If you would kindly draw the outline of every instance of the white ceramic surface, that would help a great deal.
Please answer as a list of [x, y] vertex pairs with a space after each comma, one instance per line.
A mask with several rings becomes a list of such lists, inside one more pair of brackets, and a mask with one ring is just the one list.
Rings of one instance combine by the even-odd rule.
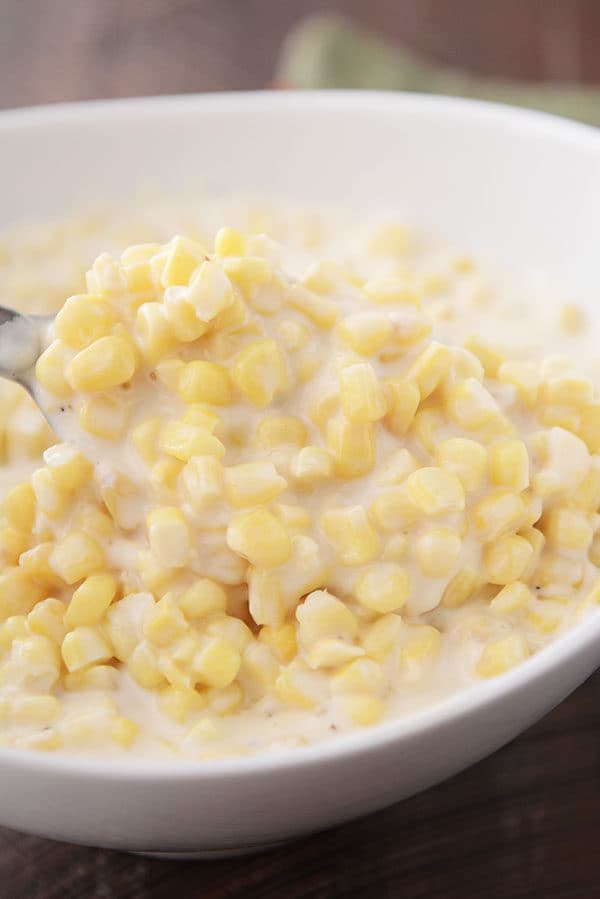
[[[309, 203], [348, 204], [359, 210], [393, 211], [475, 252], [483, 253], [514, 268], [540, 268], [568, 285], [576, 297], [592, 305], [600, 278], [600, 134], [594, 130], [539, 114], [472, 102], [412, 96], [359, 93], [269, 93], [156, 99], [49, 107], [0, 114], [0, 227], [17, 220], [65, 214], [89, 199], [108, 198], [150, 184], [180, 190], [191, 182], [227, 196], [259, 194]], [[256, 848], [351, 819], [395, 802], [439, 781], [498, 748], [554, 706], [589, 675], [600, 662], [600, 614], [513, 671], [415, 715], [321, 745], [262, 757], [176, 765], [144, 762], [129, 764], [0, 750], [0, 824], [59, 839], [144, 852], [218, 854]]]

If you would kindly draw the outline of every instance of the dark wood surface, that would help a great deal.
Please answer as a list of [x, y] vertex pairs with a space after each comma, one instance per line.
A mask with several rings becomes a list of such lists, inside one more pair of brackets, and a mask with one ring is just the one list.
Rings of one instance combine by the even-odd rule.
[[[433, 790], [360, 821], [253, 858], [207, 863], [165, 862], [59, 844], [0, 829], [0, 899], [296, 899], [329, 899], [333, 897], [364, 899], [593, 899], [600, 896], [600, 853], [598, 847], [600, 811], [600, 677], [595, 676], [549, 716], [500, 752]], [[325, 7], [343, 12], [438, 59], [471, 67], [475, 71], [516, 77], [600, 81], [600, 3], [595, 0], [341, 0], [327, 3], [314, 0], [13, 0], [0, 0], [0, 108], [68, 99], [260, 87], [270, 82], [281, 40], [292, 23], [305, 14]]]

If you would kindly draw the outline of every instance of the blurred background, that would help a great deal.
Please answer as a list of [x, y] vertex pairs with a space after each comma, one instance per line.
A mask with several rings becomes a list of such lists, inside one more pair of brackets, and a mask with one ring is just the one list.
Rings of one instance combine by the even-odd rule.
[[[297, 54], [292, 63], [281, 50], [287, 36], [306, 17], [320, 12], [339, 13], [390, 42], [424, 55], [426, 61], [459, 67], [478, 76], [545, 81], [600, 83], [600, 58], [596, 38], [600, 31], [600, 3], [595, 0], [333, 0], [327, 3], [322, 0], [0, 0], [0, 108], [56, 101], [149, 94], [259, 88], [286, 77], [294, 67], [297, 81], [319, 84], [340, 76], [323, 70], [321, 49], [309, 48], [297, 48], [298, 33], [287, 41], [288, 51]], [[363, 70], [349, 74], [362, 78]]]

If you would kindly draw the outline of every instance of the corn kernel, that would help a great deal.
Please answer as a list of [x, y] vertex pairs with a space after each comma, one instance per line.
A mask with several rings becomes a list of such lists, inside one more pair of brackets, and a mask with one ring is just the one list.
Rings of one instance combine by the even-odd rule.
[[79, 531], [73, 531], [57, 543], [49, 558], [52, 569], [68, 584], [73, 584], [94, 573], [105, 566], [105, 556], [101, 547], [91, 536]]
[[524, 490], [529, 484], [529, 458], [527, 448], [521, 440], [501, 440], [491, 446], [489, 452], [490, 479], [492, 484], [511, 489], [517, 492]]
[[394, 332], [392, 320], [388, 316], [368, 312], [350, 315], [341, 320], [337, 329], [338, 336], [355, 352], [366, 356], [375, 354], [380, 350], [392, 339]]
[[389, 430], [397, 436], [403, 436], [411, 426], [420, 403], [421, 395], [417, 384], [406, 379], [398, 378], [388, 378], [385, 382], [388, 394], [389, 411], [385, 419], [385, 423]]
[[182, 593], [178, 597], [177, 604], [187, 618], [192, 620], [202, 618], [217, 612], [225, 612], [227, 601], [227, 596], [222, 586], [215, 581], [208, 578], [201, 578], [196, 581]]
[[339, 384], [342, 407], [346, 416], [351, 422], [364, 423], [376, 421], [383, 417], [387, 411], [387, 401], [383, 385], [379, 380], [372, 366], [367, 361], [345, 366], [341, 371], [339, 377]]
[[91, 269], [86, 273], [86, 285], [89, 293], [102, 295], [118, 295], [123, 292], [125, 285], [123, 274], [119, 265], [108, 253], [102, 253], [96, 259], [93, 264]]
[[383, 614], [400, 610], [406, 603], [410, 590], [410, 578], [408, 573], [405, 569], [393, 562], [383, 562], [369, 566], [359, 577], [354, 588], [354, 594], [362, 606], [370, 610]]
[[583, 406], [580, 410], [580, 424], [578, 430], [578, 434], [587, 446], [591, 453], [600, 453], [600, 403], [594, 403]]
[[309, 594], [303, 603], [296, 608], [296, 617], [299, 623], [298, 635], [303, 644], [308, 647], [314, 645], [317, 641], [328, 637], [351, 641], [357, 632], [357, 620], [351, 611], [337, 598], [325, 590], [316, 590]]
[[228, 405], [232, 400], [232, 386], [228, 371], [225, 367], [205, 360], [194, 360], [185, 366], [180, 376], [178, 389], [180, 397], [187, 403], [210, 403], [216, 405]]
[[287, 486], [286, 480], [278, 474], [276, 469], [272, 462], [266, 460], [239, 464], [225, 469], [224, 478], [225, 496], [230, 505], [238, 508], [267, 503], [281, 493]]
[[499, 411], [496, 401], [481, 383], [473, 378], [467, 378], [459, 383], [449, 391], [446, 401], [447, 414], [455, 424], [467, 429], [479, 428], [489, 422], [493, 417], [497, 416]]
[[256, 432], [256, 441], [258, 446], [264, 449], [271, 449], [283, 444], [302, 446], [307, 442], [308, 436], [306, 425], [298, 417], [270, 416], [261, 419], [258, 424]]
[[331, 688], [334, 693], [376, 693], [380, 691], [384, 682], [384, 676], [382, 666], [372, 659], [366, 658], [359, 658], [348, 663], [331, 677]]
[[509, 491], [498, 490], [486, 496], [476, 504], [473, 510], [473, 524], [483, 540], [491, 540], [519, 527], [525, 513], [525, 504], [520, 496]]
[[408, 546], [408, 540], [404, 534], [396, 534], [389, 536], [384, 546], [381, 556], [382, 561], [398, 561], [406, 557]]
[[214, 456], [221, 458], [225, 453], [225, 446], [207, 428], [181, 421], [173, 420], [164, 425], [160, 435], [160, 447], [162, 451], [185, 463], [195, 456]]
[[233, 517], [227, 529], [227, 545], [235, 552], [247, 559], [253, 565], [266, 568], [277, 567], [287, 561], [291, 552], [291, 543], [289, 535], [283, 524], [270, 512], [265, 508], [259, 507], [251, 511], [242, 513]]
[[274, 687], [280, 672], [280, 665], [267, 645], [253, 639], [246, 647], [243, 652], [240, 673], [240, 679], [245, 688], [250, 685], [259, 696], [271, 691]]
[[163, 712], [170, 718], [178, 723], [183, 723], [187, 720], [194, 714], [206, 706], [206, 698], [200, 693], [192, 689], [184, 689], [168, 686], [163, 688], [160, 694], [160, 705]]
[[476, 666], [477, 673], [482, 677], [492, 677], [502, 673], [526, 659], [529, 654], [527, 642], [521, 634], [510, 634], [510, 635], [490, 643], [486, 645]]
[[166, 595], [151, 608], [144, 621], [143, 632], [145, 638], [155, 645], [162, 647], [167, 646], [185, 634], [188, 628], [187, 620], [170, 595]]
[[57, 645], [45, 636], [33, 635], [14, 640], [12, 649], [16, 669], [21, 673], [22, 685], [25, 689], [38, 690], [50, 690], [57, 684], [60, 674], [60, 654]]
[[67, 378], [69, 383], [74, 390], [89, 392], [109, 389], [129, 381], [135, 372], [136, 362], [133, 350], [128, 342], [120, 336], [110, 335], [98, 339], [82, 350], [77, 353], [67, 367]]
[[117, 669], [109, 665], [96, 665], [89, 668], [66, 674], [62, 680], [62, 684], [67, 691], [71, 691], [78, 692], [82, 690], [99, 691], [106, 692], [113, 691], [118, 687], [119, 675]]
[[108, 395], [97, 395], [84, 398], [78, 409], [78, 420], [81, 427], [89, 433], [102, 439], [109, 440], [115, 440], [121, 437], [124, 433], [128, 423], [129, 410], [125, 404]]
[[290, 662], [297, 654], [298, 646], [297, 648], [296, 630], [295, 626], [292, 622], [288, 622], [279, 627], [271, 627], [267, 625], [260, 628], [258, 639], [266, 644], [275, 654], [280, 661], [284, 663]]
[[54, 332], [55, 336], [74, 349], [79, 350], [88, 346], [96, 340], [109, 334], [113, 325], [118, 321], [118, 316], [112, 307], [104, 301], [89, 295], [77, 295], [68, 298], [54, 319]]
[[453, 358], [451, 350], [445, 345], [432, 341], [426, 349], [422, 352], [409, 369], [406, 377], [417, 385], [422, 400], [428, 397], [442, 381], [452, 364]]
[[147, 524], [150, 549], [160, 564], [173, 568], [179, 568], [186, 565], [189, 558], [191, 537], [188, 522], [180, 509], [170, 506], [154, 508], [147, 517]]
[[191, 279], [188, 294], [188, 301], [194, 306], [198, 318], [204, 322], [211, 322], [230, 307], [234, 299], [233, 286], [222, 266], [213, 260], [207, 260], [201, 264]]
[[256, 624], [269, 626], [277, 629], [283, 625], [286, 611], [284, 605], [281, 580], [278, 574], [269, 569], [261, 569], [251, 568], [248, 574], [249, 602], [249, 610], [253, 620]]
[[192, 673], [198, 682], [211, 687], [222, 688], [226, 687], [234, 681], [239, 671], [241, 663], [240, 653], [229, 641], [216, 637], [209, 640], [206, 644], [195, 656], [192, 663]]
[[346, 714], [352, 723], [358, 726], [370, 726], [379, 722], [385, 713], [385, 705], [383, 701], [376, 697], [358, 694], [354, 695], [345, 696], [343, 700], [343, 708]]
[[336, 476], [351, 478], [360, 477], [372, 471], [375, 463], [375, 441], [372, 423], [359, 424], [349, 422], [342, 415], [328, 421], [326, 428], [326, 445], [333, 458]]
[[545, 515], [543, 521], [543, 530], [550, 547], [560, 550], [572, 550], [578, 552], [587, 552], [593, 538], [593, 529], [585, 515], [577, 510], [562, 508], [553, 508]]
[[188, 238], [177, 235], [172, 239], [167, 247], [166, 257], [160, 280], [162, 287], [166, 288], [176, 285], [186, 285], [202, 260], [205, 258], [205, 250], [201, 245]]
[[259, 408], [263, 408], [272, 402], [276, 394], [287, 386], [287, 377], [284, 359], [279, 346], [275, 341], [268, 339], [251, 342], [235, 356], [232, 364], [231, 375], [234, 384], [250, 402]]
[[168, 354], [174, 347], [176, 339], [167, 315], [166, 307], [162, 304], [157, 302], [149, 302], [141, 305], [137, 311], [135, 333], [145, 358], [150, 364], [154, 364], [162, 357]]
[[530, 560], [527, 565], [522, 574], [522, 579], [527, 581], [533, 576], [538, 564], [546, 541], [543, 533], [535, 527], [528, 526], [523, 528], [519, 531], [519, 535], [527, 540], [531, 546], [532, 550], [532, 554]]
[[27, 614], [45, 595], [43, 587], [37, 584], [19, 567], [9, 567], [0, 572], [0, 621], [10, 616], [21, 614]]
[[435, 627], [428, 625], [416, 625], [408, 627], [400, 652], [400, 658], [403, 665], [411, 668], [435, 661], [441, 650], [442, 635]]
[[380, 552], [379, 539], [367, 512], [362, 506], [354, 506], [344, 508], [332, 509], [325, 512], [322, 518], [322, 527], [327, 538], [334, 548], [339, 559], [344, 565], [355, 566], [366, 564], [376, 559]]
[[517, 535], [510, 535], [495, 539], [484, 548], [483, 559], [486, 576], [491, 584], [506, 585], [522, 577], [533, 555], [533, 549], [531, 543], [524, 538]]
[[481, 583], [481, 579], [477, 571], [468, 567], [463, 568], [449, 581], [444, 590], [441, 599], [441, 605], [452, 608], [462, 605], [466, 600], [470, 598]]
[[134, 593], [124, 597], [110, 606], [106, 615], [106, 630], [114, 650], [115, 657], [123, 662], [128, 659], [142, 638], [142, 628], [144, 619], [154, 606], [154, 599], [150, 593]]
[[337, 304], [331, 298], [319, 295], [299, 284], [295, 284], [288, 288], [285, 297], [286, 303], [304, 315], [318, 327], [324, 329], [329, 329], [335, 324], [339, 312]]
[[36, 379], [45, 390], [58, 397], [67, 397], [73, 392], [66, 373], [67, 367], [73, 356], [72, 351], [62, 341], [56, 340], [40, 355], [36, 363], [35, 372]]
[[69, 672], [78, 671], [91, 665], [103, 664], [111, 660], [113, 656], [113, 651], [111, 645], [98, 627], [86, 626], [79, 626], [67, 633], [62, 643], [61, 650], [63, 660]]
[[137, 645], [129, 657], [127, 662], [129, 671], [131, 675], [138, 684], [146, 689], [152, 689], [163, 686], [165, 682], [165, 677], [160, 669], [158, 652], [150, 643], [143, 641]]
[[124, 748], [130, 748], [137, 738], [141, 727], [134, 721], [122, 716], [117, 716], [111, 725], [110, 731], [111, 739], [120, 746]]
[[93, 466], [78, 449], [68, 444], [57, 444], [46, 449], [43, 455], [44, 460], [54, 479], [62, 489], [75, 491], [89, 480], [93, 471]]
[[71, 629], [81, 625], [93, 625], [101, 621], [115, 596], [117, 587], [116, 581], [112, 575], [105, 573], [90, 576], [75, 590], [64, 615], [64, 620], [67, 627]]
[[169, 335], [171, 331], [178, 342], [189, 343], [194, 342], [205, 334], [209, 325], [198, 317], [195, 306], [188, 300], [188, 290], [184, 287], [168, 287], [164, 295], [164, 313], [169, 327], [166, 330], [167, 344], [171, 343]]
[[2, 503], [2, 511], [10, 524], [17, 530], [27, 533], [32, 531], [34, 526], [36, 510], [36, 504], [35, 493], [30, 483], [23, 483], [17, 485], [9, 490], [4, 496]]
[[336, 638], [324, 638], [319, 640], [312, 646], [308, 655], [308, 663], [310, 667], [314, 669], [323, 668], [336, 668], [365, 655], [365, 651], [363, 648], [350, 644], [343, 640]]
[[313, 671], [300, 659], [296, 658], [283, 668], [276, 682], [276, 693], [281, 702], [309, 710], [316, 707], [322, 693], [321, 677]]
[[16, 696], [12, 701], [11, 716], [14, 723], [18, 725], [33, 725], [44, 728], [53, 723], [60, 713], [61, 705], [58, 699], [51, 695]]
[[405, 485], [395, 487], [391, 487], [380, 494], [373, 502], [370, 507], [370, 511], [379, 528], [385, 531], [395, 532], [404, 528], [417, 521], [422, 512], [410, 496]]
[[125, 249], [120, 258], [121, 265], [128, 292], [139, 293], [149, 292], [154, 288], [150, 263], [151, 258], [160, 252], [159, 244], [146, 243], [133, 245]]
[[481, 483], [487, 466], [487, 453], [485, 447], [475, 441], [463, 438], [450, 438], [438, 444], [436, 450], [436, 457], [439, 465], [457, 476], [467, 491], [477, 490]]
[[509, 614], [519, 610], [529, 605], [533, 598], [531, 590], [521, 581], [516, 581], [503, 587], [495, 597], [490, 601], [490, 609], [495, 612], [502, 614]]
[[367, 298], [373, 302], [380, 304], [404, 304], [419, 307], [420, 303], [418, 295], [412, 287], [404, 281], [392, 278], [374, 278], [365, 282], [363, 286], [363, 291]]
[[396, 646], [400, 635], [403, 629], [403, 623], [401, 618], [398, 614], [389, 613], [377, 618], [367, 629], [362, 640], [363, 647], [368, 655], [378, 661], [383, 661], [389, 656]]
[[488, 341], [476, 335], [471, 335], [464, 341], [464, 347], [476, 356], [483, 366], [486, 376], [492, 378], [496, 378], [500, 367], [504, 361], [504, 355], [501, 349]]
[[412, 473], [406, 480], [406, 489], [409, 497], [417, 508], [427, 515], [436, 515], [448, 512], [462, 511], [465, 506], [465, 498], [463, 486], [458, 478], [452, 473], [437, 467], [424, 467]]
[[158, 444], [160, 431], [162, 426], [162, 421], [158, 416], [153, 418], [147, 419], [135, 427], [131, 433], [131, 439], [136, 449], [144, 461], [149, 465], [155, 462], [158, 456]]
[[448, 576], [454, 568], [460, 554], [462, 546], [462, 542], [457, 534], [448, 528], [435, 528], [426, 531], [419, 536], [415, 545], [415, 555], [421, 572], [425, 577], [440, 578]]
[[184, 467], [181, 473], [181, 480], [186, 497], [194, 508], [199, 511], [222, 497], [224, 492], [223, 467], [220, 461], [213, 455], [206, 456], [196, 456], [190, 459]]
[[41, 542], [31, 549], [23, 552], [19, 558], [19, 566], [26, 575], [46, 589], [51, 589], [62, 587], [63, 583], [50, 566], [50, 557], [54, 547], [54, 544], [50, 542]]
[[333, 463], [331, 457], [327, 451], [321, 447], [307, 445], [300, 450], [292, 462], [292, 473], [297, 482], [303, 486], [312, 487], [332, 476], [333, 472]]

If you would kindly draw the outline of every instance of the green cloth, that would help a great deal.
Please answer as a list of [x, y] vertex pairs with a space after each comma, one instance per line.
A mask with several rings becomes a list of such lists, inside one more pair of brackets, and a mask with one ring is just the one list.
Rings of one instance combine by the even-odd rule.
[[330, 15], [318, 15], [303, 21], [292, 30], [284, 43], [276, 78], [279, 85], [303, 88], [356, 88], [412, 91], [483, 99], [538, 109], [600, 126], [600, 88], [563, 83], [533, 84], [475, 75], [463, 70], [436, 64], [403, 47], [392, 45], [367, 33], [341, 17]]

